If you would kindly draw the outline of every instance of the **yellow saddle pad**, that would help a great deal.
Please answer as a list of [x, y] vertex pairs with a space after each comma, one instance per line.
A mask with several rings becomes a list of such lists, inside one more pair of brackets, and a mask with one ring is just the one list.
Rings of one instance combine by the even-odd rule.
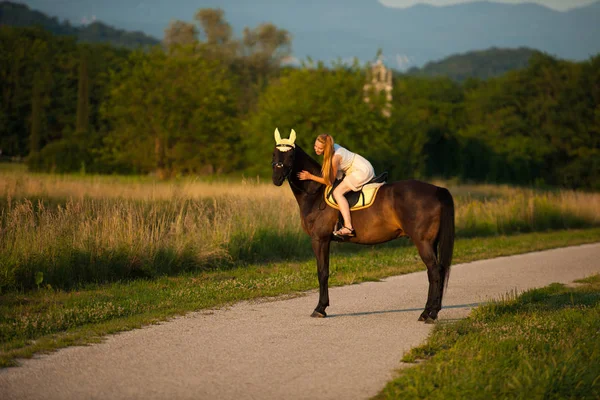
[[[348, 200], [350, 206], [350, 210], [353, 211], [370, 207], [373, 203], [379, 189], [384, 183], [372, 183], [363, 186], [362, 190], [357, 192], [350, 192], [345, 195]], [[325, 203], [332, 207], [339, 210], [339, 207], [333, 196], [332, 186], [327, 186], [324, 192]]]

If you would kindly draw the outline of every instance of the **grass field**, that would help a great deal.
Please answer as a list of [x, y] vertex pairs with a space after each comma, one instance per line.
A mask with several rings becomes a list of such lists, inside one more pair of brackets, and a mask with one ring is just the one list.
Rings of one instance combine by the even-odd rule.
[[[190, 272], [173, 276], [122, 281], [109, 284], [89, 284], [76, 290], [59, 290], [42, 285], [39, 290], [24, 292], [11, 292], [0, 295], [0, 367], [14, 365], [15, 359], [71, 345], [98, 341], [101, 336], [150, 324], [191, 311], [226, 305], [238, 301], [277, 295], [297, 295], [302, 291], [318, 288], [314, 259], [302, 260], [252, 264], [234, 268]], [[388, 276], [404, 274], [426, 269], [413, 246], [401, 246], [353, 247], [355, 252], [333, 254], [331, 262], [330, 287], [376, 280]], [[600, 241], [600, 228], [584, 230], [538, 233], [482, 238], [458, 239], [455, 248], [455, 263], [463, 262], [565, 246]]]
[[[301, 229], [297, 206], [289, 188], [251, 180], [230, 183], [183, 180], [164, 183], [145, 178], [32, 175], [22, 171], [10, 173], [0, 172], [0, 292], [34, 289], [41, 283], [62, 289], [74, 289], [89, 283], [102, 283], [142, 277], [155, 277], [193, 271], [231, 267], [254, 263], [307, 259], [312, 257], [308, 238]], [[456, 230], [458, 238], [485, 237], [554, 230], [600, 227], [600, 194], [565, 191], [544, 192], [500, 186], [450, 186], [456, 205]], [[334, 246], [334, 252], [355, 251], [346, 247]]]
[[412, 368], [403, 370], [398, 378], [388, 384], [376, 399], [456, 399], [460, 398], [479, 399], [503, 398], [522, 399], [600, 399], [600, 274], [581, 281], [578, 287], [568, 287], [556, 283], [545, 288], [528, 291], [517, 297], [509, 298], [476, 308], [469, 317], [454, 324], [438, 325], [425, 344], [414, 349], [404, 357], [404, 361], [428, 360]]
[[[235, 182], [210, 182], [188, 179], [161, 183], [150, 178], [131, 177], [35, 175], [19, 170], [0, 168], [0, 366], [13, 365], [15, 358], [78, 343], [87, 343], [109, 333], [135, 328], [193, 310], [220, 306], [240, 300], [294, 293], [318, 287], [315, 264], [308, 238], [301, 230], [297, 206], [288, 188], [243, 178]], [[565, 191], [541, 191], [503, 186], [448, 186], [455, 198], [457, 234], [454, 263], [545, 249], [600, 241], [600, 194]], [[331, 285], [351, 284], [425, 269], [409, 240], [403, 239], [383, 245], [371, 246], [333, 245], [330, 278]]]

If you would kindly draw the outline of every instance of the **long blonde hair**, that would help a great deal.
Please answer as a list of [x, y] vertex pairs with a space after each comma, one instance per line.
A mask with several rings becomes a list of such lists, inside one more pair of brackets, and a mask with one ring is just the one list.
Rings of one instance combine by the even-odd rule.
[[323, 154], [324, 158], [322, 168], [322, 176], [329, 185], [333, 185], [333, 168], [332, 161], [334, 153], [334, 141], [332, 136], [327, 134], [322, 134], [317, 137], [317, 139], [320, 143], [324, 144], [324, 152]]

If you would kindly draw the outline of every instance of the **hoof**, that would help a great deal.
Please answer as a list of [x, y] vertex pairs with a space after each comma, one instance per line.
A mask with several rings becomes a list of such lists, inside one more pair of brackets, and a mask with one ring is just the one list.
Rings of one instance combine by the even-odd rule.
[[323, 311], [324, 312], [319, 312], [315, 310], [311, 315], [312, 318], [324, 318], [328, 315]]
[[422, 322], [426, 320], [427, 319], [423, 316], [420, 316], [418, 319], [419, 322]]
[[430, 317], [429, 317], [425, 320], [425, 324], [433, 324], [435, 323], [435, 319], [434, 319]]
[[418, 319], [419, 322], [422, 322], [429, 318], [429, 314], [428, 311], [424, 311], [420, 316]]

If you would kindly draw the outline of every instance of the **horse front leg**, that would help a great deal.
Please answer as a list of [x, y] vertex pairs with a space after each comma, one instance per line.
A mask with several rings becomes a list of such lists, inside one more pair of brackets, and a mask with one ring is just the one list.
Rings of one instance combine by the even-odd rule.
[[319, 284], [319, 301], [317, 306], [310, 317], [323, 318], [327, 316], [325, 310], [329, 305], [328, 285], [329, 271], [329, 255], [331, 239], [313, 239], [311, 243], [316, 259]]

